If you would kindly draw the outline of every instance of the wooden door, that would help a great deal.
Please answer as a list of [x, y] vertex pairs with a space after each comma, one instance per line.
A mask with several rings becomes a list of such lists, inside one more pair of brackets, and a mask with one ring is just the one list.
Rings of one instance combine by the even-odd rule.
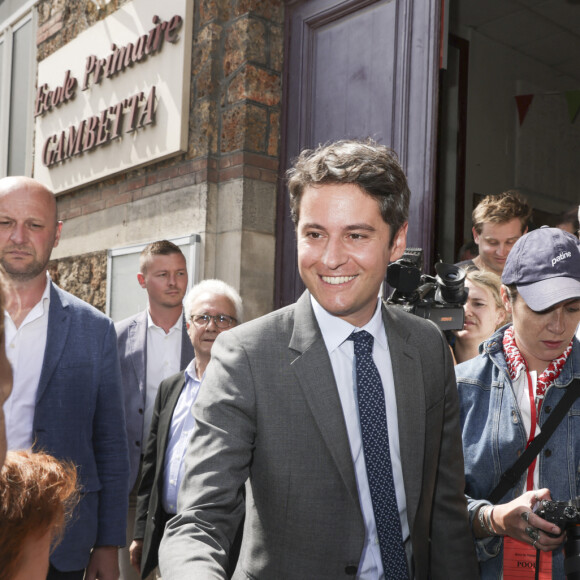
[[[395, 149], [407, 174], [412, 194], [409, 222], [409, 246], [422, 247], [428, 264], [432, 261], [433, 235], [437, 76], [439, 51], [439, 0], [309, 0], [301, 2], [289, 2], [286, 7], [284, 92], [282, 126], [281, 166], [284, 171], [302, 149], [340, 138], [373, 138]], [[283, 181], [279, 189], [277, 222], [276, 305], [281, 306], [294, 302], [304, 288], [298, 274], [294, 228], [290, 220], [287, 190]]]

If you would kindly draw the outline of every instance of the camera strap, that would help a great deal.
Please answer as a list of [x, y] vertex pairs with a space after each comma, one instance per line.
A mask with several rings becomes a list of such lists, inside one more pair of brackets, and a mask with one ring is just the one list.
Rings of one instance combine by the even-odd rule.
[[517, 484], [521, 476], [541, 450], [562, 420], [574, 402], [580, 395], [580, 379], [574, 379], [570, 385], [566, 388], [566, 392], [542, 427], [540, 434], [532, 440], [530, 444], [524, 452], [512, 466], [503, 473], [498, 484], [488, 496], [488, 500], [493, 504], [497, 503], [507, 492]]

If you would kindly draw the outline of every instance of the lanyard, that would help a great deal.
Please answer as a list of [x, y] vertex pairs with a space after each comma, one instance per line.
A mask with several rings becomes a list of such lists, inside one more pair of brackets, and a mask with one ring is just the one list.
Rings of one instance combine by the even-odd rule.
[[[552, 552], [545, 554], [526, 544], [507, 536], [504, 538], [503, 567], [503, 580], [510, 580], [537, 579], [544, 580], [552, 579]], [[526, 448], [530, 446], [535, 437], [537, 421], [543, 399], [539, 397], [537, 410], [535, 402], [533, 383], [530, 373], [526, 371], [531, 418], [530, 432]], [[536, 464], [536, 457], [528, 467], [526, 490], [533, 490], [534, 473]]]
[[[529, 447], [535, 436], [538, 412], [539, 413], [543, 399], [539, 399], [537, 411], [536, 408], [533, 384], [530, 373], [526, 370], [528, 388], [529, 404], [530, 402], [531, 419], [530, 432], [526, 448]], [[528, 469], [527, 480], [527, 491], [533, 490], [533, 480], [537, 457], [533, 459]]]

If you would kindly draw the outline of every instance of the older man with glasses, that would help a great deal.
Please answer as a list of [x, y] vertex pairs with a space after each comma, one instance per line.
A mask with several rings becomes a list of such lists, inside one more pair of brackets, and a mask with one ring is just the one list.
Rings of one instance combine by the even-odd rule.
[[149, 436], [144, 457], [142, 477], [138, 492], [134, 538], [130, 548], [131, 562], [144, 579], [155, 570], [158, 560], [158, 550], [167, 519], [176, 513], [177, 496], [184, 471], [183, 458], [195, 425], [191, 409], [197, 397], [211, 354], [213, 343], [219, 334], [237, 325], [242, 320], [242, 301], [239, 295], [231, 286], [220, 280], [205, 280], [193, 287], [185, 298], [184, 305], [188, 333], [196, 356], [184, 371], [172, 376], [161, 382], [155, 403]]

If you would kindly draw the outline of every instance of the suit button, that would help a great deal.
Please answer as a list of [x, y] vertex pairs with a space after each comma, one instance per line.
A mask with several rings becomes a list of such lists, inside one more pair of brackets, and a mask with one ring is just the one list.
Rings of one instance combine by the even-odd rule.
[[346, 575], [353, 576], [355, 576], [358, 570], [358, 566], [349, 565], [345, 567], [345, 571]]
[[552, 409], [552, 407], [550, 406], [546, 406], [545, 408], [545, 412], [548, 413], [550, 413]]
[[142, 446], [140, 445], [142, 444], [138, 441], [135, 441], [135, 445], [138, 447]]
[[143, 415], [143, 410], [141, 407], [139, 410], [139, 414]]
[[546, 449], [544, 452], [545, 457], [549, 457], [553, 454], [552, 453], [550, 449]]

